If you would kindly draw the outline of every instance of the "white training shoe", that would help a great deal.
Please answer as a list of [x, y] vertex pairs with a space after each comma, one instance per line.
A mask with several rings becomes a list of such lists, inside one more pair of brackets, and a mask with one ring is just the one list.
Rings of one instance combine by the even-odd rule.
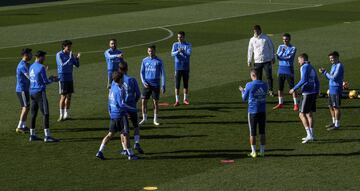
[[[307, 138], [308, 140], [308, 137], [304, 137], [303, 139], [302, 137], [302, 141], [306, 140]], [[311, 139], [312, 139], [313, 142], [315, 139], [314, 135]]]
[[153, 122], [155, 126], [159, 126], [161, 124], [156, 121], [158, 120], [154, 120]]
[[142, 125], [148, 120], [145, 118], [143, 119], [139, 122], [139, 125]]
[[68, 113], [64, 113], [63, 119], [65, 120], [70, 118], [70, 115]]
[[314, 140], [314, 138], [312, 137], [306, 137], [302, 142], [302, 144], [305, 144]]

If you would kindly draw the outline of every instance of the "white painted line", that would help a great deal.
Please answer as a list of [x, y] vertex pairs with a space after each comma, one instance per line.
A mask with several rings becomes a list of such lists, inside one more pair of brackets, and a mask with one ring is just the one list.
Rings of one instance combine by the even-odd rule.
[[[311, 4], [313, 5], [308, 5], [299, 7], [289, 8], [280, 9], [265, 11], [260, 11], [252, 13], [233, 15], [234, 16], [221, 17], [217, 17], [209, 19], [195, 21], [178, 23], [174, 24], [163, 25], [161, 26], [148, 27], [137, 29], [127, 30], [115, 32], [108, 33], [104, 33], [92, 35], [86, 35], [79, 37], [71, 38], [71, 41], [72, 40], [95, 37], [100, 36], [116, 34], [129, 32], [133, 32], [145, 30], [149, 30], [159, 28], [166, 28], [176, 26], [192, 24], [201, 23], [220, 20], [246, 16], [248, 16], [267, 13], [271, 13], [283, 11], [294, 10], [308, 8], [319, 7], [323, 5], [321, 4]], [[64, 39], [62, 39], [58, 40], [46, 41], [37, 43], [33, 43], [18, 45], [2, 47], [0, 47], [0, 50], [3, 49], [21, 47], [29, 46], [34, 45], [44, 44], [58, 42], [62, 41]]]
[[[167, 31], [168, 33], [168, 35], [166, 37], [156, 40], [144, 43], [136, 44], [128, 46], [122, 47], [119, 48], [121, 49], [127, 49], [141, 46], [145, 45], [149, 45], [164, 41], [169, 39], [173, 37], [174, 35], [173, 31], [164, 27], [159, 27], [156, 29], [161, 29]], [[81, 52], [81, 54], [85, 54], [100, 53], [106, 51], [104, 50], [96, 50], [92, 51], [89, 51]], [[19, 58], [20, 60], [20, 57], [3, 57], [5, 58], [0, 58], [0, 60], [6, 60]], [[50, 54], [47, 56], [55, 56], [55, 54]]]

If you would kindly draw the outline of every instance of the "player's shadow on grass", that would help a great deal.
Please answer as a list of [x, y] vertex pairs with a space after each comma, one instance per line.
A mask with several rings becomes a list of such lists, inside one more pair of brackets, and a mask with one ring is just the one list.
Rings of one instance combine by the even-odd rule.
[[[147, 157], [143, 158], [146, 160], [170, 159], [204, 159], [209, 158], [230, 159], [239, 159], [248, 158], [247, 155], [249, 151], [250, 150], [245, 150], [227, 149], [223, 150], [183, 150], [167, 152], [155, 153], [148, 153], [145, 155], [156, 155]], [[270, 149], [266, 151], [268, 152], [279, 151], [292, 151], [295, 149]], [[187, 154], [185, 155], [157, 155], [158, 154]]]
[[238, 101], [240, 102], [192, 102], [191, 105], [238, 105], [243, 104], [245, 103]]
[[99, 121], [106, 120], [110, 120], [110, 118], [108, 117], [81, 117], [79, 118], [72, 118], [68, 120], [71, 121]]
[[100, 128], [95, 128], [90, 127], [86, 128], [71, 128], [55, 129], [51, 130], [54, 132], [86, 132], [101, 131], [108, 131], [108, 128], [104, 127]]
[[[226, 125], [233, 124], [248, 124], [248, 121], [197, 121], [195, 122], [168, 122], [168, 124], [192, 124], [196, 125], [209, 124], [216, 124], [223, 125], [228, 124]], [[297, 120], [268, 120], [267, 123], [299, 123], [299, 121]]]
[[[341, 106], [341, 109], [345, 109], [343, 110], [350, 109], [359, 109], [360, 107], [360, 106]], [[328, 107], [320, 106], [322, 107], [317, 107], [317, 109], [330, 109]]]
[[214, 115], [175, 115], [171, 116], [161, 116], [161, 119], [195, 119], [204, 118], [208, 118], [217, 117]]
[[353, 138], [345, 139], [347, 138], [343, 138], [341, 139], [320, 139], [313, 142], [313, 144], [322, 144], [337, 143], [350, 143], [355, 142], [360, 143], [360, 138]]
[[320, 153], [302, 154], [267, 154], [264, 156], [269, 157], [308, 157], [321, 156], [328, 157], [326, 156], [337, 157], [345, 157], [356, 156], [360, 156], [360, 151], [356, 151], [358, 152], [344, 153]]
[[[208, 135], [143, 135], [142, 134], [141, 139], [160, 139], [164, 140], [169, 139], [173, 139], [190, 138], [194, 138], [205, 137]], [[80, 137], [78, 138], [64, 138], [60, 140], [63, 142], [90, 142], [95, 141], [99, 142], [104, 138], [102, 137]], [[113, 137], [113, 140], [117, 140], [118, 138], [117, 134], [116, 136]], [[132, 139], [133, 139], [132, 135], [131, 138]]]
[[188, 106], [184, 107], [170, 108], [165, 108], [162, 110], [167, 111], [177, 111], [181, 110], [190, 111], [198, 111], [205, 110], [215, 112], [221, 112], [226, 113], [233, 112], [228, 110], [235, 110], [237, 111], [241, 109], [246, 109], [246, 106], [242, 106], [238, 105], [240, 106], [204, 106], [196, 107]]

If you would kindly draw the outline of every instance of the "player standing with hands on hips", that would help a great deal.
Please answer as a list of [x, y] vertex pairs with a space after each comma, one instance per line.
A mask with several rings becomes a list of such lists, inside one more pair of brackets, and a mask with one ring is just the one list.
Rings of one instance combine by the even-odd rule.
[[179, 101], [180, 87], [181, 79], [183, 79], [183, 91], [184, 95], [183, 102], [185, 105], [189, 105], [189, 100], [188, 96], [189, 92], [188, 85], [189, 87], [189, 80], [190, 62], [190, 58], [192, 51], [192, 45], [189, 43], [185, 41], [185, 33], [184, 31], [180, 31], [177, 35], [178, 40], [179, 41], [174, 43], [172, 47], [171, 56], [174, 57], [175, 67], [175, 96], [176, 100], [174, 105], [175, 107], [180, 105]]
[[155, 45], [153, 45], [148, 47], [147, 52], [149, 56], [143, 59], [141, 66], [140, 75], [143, 86], [142, 99], [142, 112], [143, 118], [141, 122], [140, 120], [140, 125], [144, 124], [147, 120], [147, 102], [151, 95], [153, 100], [154, 112], [153, 124], [157, 126], [161, 124], [158, 121], [159, 104], [160, 90], [161, 88], [163, 95], [165, 92], [165, 72], [163, 63], [161, 59], [156, 56], [156, 49]]
[[79, 58], [80, 60], [80, 53], [78, 53], [76, 57], [73, 54], [71, 50], [72, 46], [72, 42], [70, 40], [66, 40], [62, 42], [62, 49], [64, 50], [59, 51], [56, 55], [56, 59], [57, 67], [59, 82], [59, 86], [60, 102], [59, 100], [60, 115], [58, 120], [59, 122], [70, 118], [70, 112], [71, 98], [73, 93], [74, 93], [73, 70], [73, 66], [76, 66], [78, 69], [80, 65]]

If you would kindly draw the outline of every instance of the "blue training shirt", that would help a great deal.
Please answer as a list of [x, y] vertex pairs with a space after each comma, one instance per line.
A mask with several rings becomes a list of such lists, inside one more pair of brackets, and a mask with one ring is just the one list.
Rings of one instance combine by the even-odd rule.
[[246, 84], [245, 89], [242, 93], [242, 97], [243, 101], [248, 101], [248, 113], [253, 114], [262, 112], [266, 112], [266, 96], [268, 91], [268, 87], [267, 84], [260, 80], [255, 80]]
[[73, 81], [73, 66], [79, 67], [80, 65], [79, 59], [74, 56], [70, 51], [70, 53], [66, 53], [63, 51], [59, 51], [56, 55], [57, 70], [58, 74], [59, 81]]
[[125, 90], [125, 103], [129, 106], [135, 109], [136, 110], [129, 110], [132, 112], [136, 112], [137, 104], [137, 103], [139, 100], [141, 95], [137, 80], [136, 79], [125, 74], [123, 78], [123, 86]]
[[[192, 46], [190, 43], [186, 42], [181, 43], [179, 42], [175, 42], [172, 47], [171, 54], [172, 57], [174, 57], [175, 65], [175, 70], [186, 70], [186, 71], [190, 70], [190, 58], [192, 50]], [[183, 52], [178, 52], [178, 51], [180, 48], [184, 50]]]
[[150, 56], [145, 58], [144, 58], [141, 65], [140, 75], [143, 85], [149, 85], [155, 87], [160, 87], [165, 88], [165, 73], [164, 66], [162, 60], [157, 57], [151, 58]]
[[30, 85], [29, 74], [29, 65], [26, 61], [22, 60], [21, 60], [18, 65], [16, 71], [16, 81], [17, 79], [16, 86], [16, 92], [20, 92], [24, 91], [28, 92], [29, 90]]
[[119, 86], [120, 85], [112, 81], [110, 92], [109, 90], [108, 103], [108, 109], [110, 116], [111, 119], [119, 119], [126, 115], [127, 111], [126, 107], [124, 103], [125, 97], [125, 93], [123, 88]]
[[52, 81], [51, 80], [47, 78], [46, 71], [44, 65], [38, 62], [36, 62], [32, 64], [29, 69], [30, 73], [29, 72], [30, 80], [30, 95], [32, 95], [42, 91], [45, 91], [46, 89], [46, 85], [52, 83]]
[[339, 62], [332, 65], [330, 73], [324, 71], [323, 74], [329, 81], [329, 92], [331, 95], [338, 94], [342, 94], [342, 89], [344, 77], [344, 67], [342, 63]]
[[276, 54], [277, 56], [278, 62], [279, 60], [278, 74], [284, 74], [293, 76], [294, 74], [294, 67], [293, 65], [296, 52], [296, 47], [292, 46], [291, 44], [288, 46], [287, 46], [283, 44], [279, 46]]
[[121, 50], [109, 48], [104, 53], [104, 54], [106, 61], [107, 65], [107, 69], [108, 73], [110, 73], [119, 69], [119, 63], [123, 61], [123, 59], [116, 56], [123, 53], [122, 52]]
[[320, 84], [318, 79], [317, 74], [315, 70], [312, 65], [308, 62], [306, 62], [301, 66], [300, 70], [301, 74], [301, 78], [299, 82], [295, 85], [293, 89], [296, 90], [300, 88], [301, 86], [302, 90], [302, 95], [317, 94], [319, 93], [320, 88]]

